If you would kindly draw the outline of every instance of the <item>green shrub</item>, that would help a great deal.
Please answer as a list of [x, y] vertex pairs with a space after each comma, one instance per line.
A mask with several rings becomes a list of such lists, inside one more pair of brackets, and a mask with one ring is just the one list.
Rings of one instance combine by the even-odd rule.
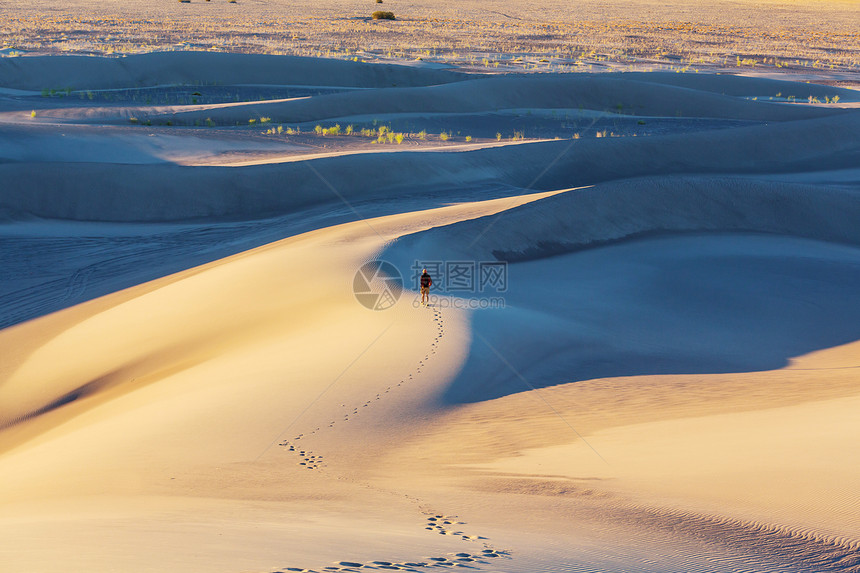
[[390, 20], [395, 20], [395, 16], [393, 12], [387, 11], [376, 11], [371, 14], [372, 19], [377, 20], [383, 19]]

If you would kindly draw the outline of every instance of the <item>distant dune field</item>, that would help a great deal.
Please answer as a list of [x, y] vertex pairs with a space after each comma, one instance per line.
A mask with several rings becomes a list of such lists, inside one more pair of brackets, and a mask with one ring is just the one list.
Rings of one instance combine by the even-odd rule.
[[[78, 7], [70, 3], [33, 29], [38, 2], [4, 21], [18, 45], [54, 54], [0, 57], [0, 569], [19, 572], [246, 573], [470, 570], [485, 573], [628, 572], [860, 573], [860, 224], [860, 92], [841, 86], [856, 83], [856, 54], [808, 41], [824, 14], [834, 14], [831, 41], [855, 42], [856, 29], [840, 37], [850, 5], [762, 4], [747, 17], [768, 23], [754, 39], [740, 25], [710, 67], [739, 68], [723, 51], [745, 42], [790, 42], [776, 61], [831, 54], [817, 64], [756, 64], [753, 75], [671, 70], [691, 65], [686, 32], [646, 32], [636, 72], [562, 73], [553, 54], [551, 74], [522, 73], [509, 42], [524, 33], [524, 60], [541, 67], [539, 52], [551, 44], [564, 53], [579, 26], [605, 26], [598, 52], [630, 32], [583, 4], [581, 20], [561, 4], [548, 5], [544, 16], [566, 24], [525, 21], [534, 6], [467, 3], [457, 32], [444, 8], [384, 1], [400, 18], [387, 24], [353, 20], [378, 5], [351, 6], [340, 21], [318, 10], [287, 27], [269, 14], [302, 10], [304, 4], [196, 1], [141, 8], [116, 1]], [[408, 50], [433, 49], [423, 29], [445, 48], [419, 63], [411, 52], [386, 62], [393, 35], [380, 33], [370, 61], [346, 61], [347, 41], [374, 27], [403, 25]], [[709, 36], [737, 20], [719, 10], [633, 3], [640, 17], [679, 30], [706, 16]], [[480, 63], [481, 28], [506, 58], [504, 67]], [[193, 20], [196, 50], [159, 51]], [[114, 24], [118, 50], [146, 48], [150, 53], [113, 57], [81, 55], [106, 48]], [[592, 54], [572, 69], [627, 64], [621, 46], [610, 60]], [[669, 37], [682, 39], [678, 61], [649, 53]], [[239, 54], [207, 52], [233, 26]], [[320, 39], [329, 38], [338, 58], [311, 58], [274, 52], [325, 52]], [[417, 289], [423, 267], [434, 277], [426, 307]], [[243, 18], [176, 15], [245, 11]], [[799, 26], [791, 40], [768, 34]]]

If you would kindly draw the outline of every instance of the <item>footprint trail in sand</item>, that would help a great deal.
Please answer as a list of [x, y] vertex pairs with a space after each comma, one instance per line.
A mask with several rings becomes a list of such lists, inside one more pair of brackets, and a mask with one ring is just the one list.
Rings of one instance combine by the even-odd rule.
[[[418, 572], [430, 570], [452, 568], [479, 569], [501, 558], [511, 559], [511, 552], [490, 546], [486, 537], [465, 532], [459, 526], [468, 525], [456, 516], [430, 511], [421, 511], [426, 517], [425, 530], [441, 535], [459, 537], [464, 541], [483, 541], [484, 548], [479, 552], [460, 552], [434, 556], [415, 561], [398, 562], [389, 560], [378, 560], [363, 562], [341, 560], [332, 565], [312, 569], [296, 567], [286, 567], [271, 573], [289, 571], [306, 573], [345, 572], [353, 572], [363, 570], [394, 570]], [[330, 421], [327, 427], [318, 427], [306, 434], [300, 433], [292, 440], [284, 440], [279, 445], [299, 458], [298, 465], [310, 470], [324, 469], [323, 456], [299, 447], [296, 443], [326, 429], [334, 428], [338, 423], [346, 423], [363, 412], [396, 388], [418, 380], [419, 376], [426, 368], [432, 356], [435, 355], [445, 333], [443, 314], [438, 308], [431, 307], [433, 314], [433, 320], [436, 325], [436, 332], [429, 351], [417, 364], [414, 370], [396, 383], [388, 386], [374, 397], [355, 407], [341, 406], [347, 410], [342, 419]]]
[[305, 573], [324, 573], [329, 571], [356, 572], [363, 570], [396, 570], [422, 573], [431, 570], [460, 568], [480, 570], [483, 565], [490, 565], [494, 560], [510, 558], [509, 552], [499, 550], [486, 549], [481, 552], [475, 553], [462, 552], [430, 557], [422, 561], [410, 562], [400, 562], [376, 560], [367, 563], [350, 561], [339, 561], [337, 564], [316, 569], [289, 567], [274, 571], [271, 573], [282, 573], [286, 571], [291, 571]]

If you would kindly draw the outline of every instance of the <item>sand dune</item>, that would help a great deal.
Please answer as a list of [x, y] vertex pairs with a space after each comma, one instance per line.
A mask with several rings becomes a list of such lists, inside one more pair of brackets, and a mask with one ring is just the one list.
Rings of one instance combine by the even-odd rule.
[[855, 185], [831, 186], [772, 181], [768, 177], [708, 176], [679, 175], [631, 179], [610, 182], [575, 190], [527, 207], [512, 209], [489, 221], [467, 222], [403, 238], [397, 248], [408, 259], [408, 253], [431, 249], [444, 259], [456, 260], [470, 256], [488, 260], [524, 261], [584, 250], [643, 237], [689, 233], [758, 233], [796, 237], [854, 245], [860, 244], [860, 231], [855, 223], [860, 217]]
[[246, 54], [220, 54], [205, 52], [171, 52], [131, 55], [119, 58], [99, 58], [84, 56], [62, 56], [15, 58], [3, 58], [0, 62], [0, 74], [5, 88], [39, 91], [46, 88], [100, 89], [153, 86], [177, 83], [202, 84], [292, 84], [361, 87], [395, 84], [403, 86], [436, 84], [461, 79], [466, 75], [455, 71], [382, 64], [367, 64], [327, 59]]
[[[856, 167], [860, 151], [852, 136], [860, 123], [856, 114], [843, 113], [833, 118], [730, 130], [639, 139], [627, 138], [546, 142], [452, 154], [399, 154], [392, 165], [390, 153], [320, 159], [313, 162], [314, 169], [344, 198], [393, 197], [448, 185], [481, 184], [497, 180], [521, 188], [553, 189], [592, 184], [603, 181], [657, 174], [706, 173], [760, 173], [846, 169]], [[84, 220], [131, 221], [173, 220], [209, 216], [259, 216], [319, 203], [340, 201], [338, 196], [304, 162], [236, 169], [211, 167], [202, 170], [170, 165], [141, 166], [50, 163], [41, 164], [7, 163], [0, 166], [6, 186], [0, 198], [0, 206], [8, 213], [23, 213], [43, 217]], [[811, 137], [819, 144], [808, 145]]]
[[[766, 121], [819, 117], [833, 112], [815, 108], [779, 105], [768, 102], [754, 102], [702, 91], [692, 94], [686, 89], [660, 83], [644, 82], [640, 76], [635, 80], [643, 85], [634, 85], [626, 76], [565, 74], [559, 75], [541, 75], [529, 78], [510, 76], [463, 81], [428, 87], [360, 91], [279, 103], [262, 103], [249, 107], [173, 113], [170, 117], [177, 122], [188, 124], [210, 117], [217, 122], [228, 125], [238, 121], [246, 122], [251, 113], [272, 117], [275, 122], [300, 123], [356, 115], [420, 112], [424, 113], [471, 112], [527, 107], [569, 109], [586, 109], [619, 112], [640, 116], [725, 117]], [[833, 88], [829, 97], [851, 91]], [[769, 88], [774, 94], [785, 87], [779, 83]], [[726, 78], [725, 83], [731, 85], [732, 81]], [[808, 96], [800, 95], [801, 101]]]
[[[472, 569], [513, 573], [563, 571], [859, 572], [858, 366], [860, 262], [858, 110], [750, 99], [784, 95], [853, 98], [853, 93], [807, 84], [722, 76], [645, 74], [475, 78], [453, 71], [283, 58], [184, 53], [114, 58], [25, 58], [0, 61], [1, 88], [39, 90], [47, 79], [85, 89], [192, 82], [297, 84], [370, 88], [243, 106], [202, 103], [193, 111], [177, 103], [169, 117], [218, 117], [216, 127], [134, 125], [112, 120], [141, 109], [166, 118], [160, 105], [5, 92], [0, 100], [0, 262], [3, 266], [0, 380], [0, 520], [4, 566], [16, 571], [248, 572]], [[470, 127], [503, 115], [511, 128], [540, 125], [548, 141], [417, 142], [408, 149], [312, 135], [274, 138], [231, 122], [249, 109], [299, 121], [344, 117], [431, 122], [444, 113]], [[447, 263], [505, 264], [506, 283], [468, 287], [441, 272]], [[429, 308], [418, 304], [414, 274], [427, 263], [439, 263]], [[566, 122], [576, 122], [618, 134], [574, 138]], [[405, 288], [378, 272], [378, 259], [393, 264]], [[634, 132], [643, 116], [651, 134]], [[213, 165], [181, 165], [197, 157]]]
[[685, 74], [658, 72], [628, 72], [620, 75], [626, 78], [681, 87], [698, 91], [708, 91], [724, 95], [752, 98], [754, 97], [767, 100], [772, 97], [779, 101], [783, 101], [793, 96], [797, 101], [803, 102], [811, 96], [823, 101], [825, 97], [837, 96], [848, 101], [857, 101], [858, 97], [856, 90], [820, 85], [813, 83], [801, 83], [780, 77], [776, 79], [771, 77], [757, 76], [706, 74]]

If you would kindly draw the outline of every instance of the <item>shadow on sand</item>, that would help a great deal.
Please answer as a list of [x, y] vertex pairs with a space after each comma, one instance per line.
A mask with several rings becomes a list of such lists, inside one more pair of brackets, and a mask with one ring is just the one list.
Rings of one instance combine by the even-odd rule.
[[860, 248], [803, 239], [751, 234], [681, 235], [636, 241], [510, 266], [505, 310], [478, 311], [472, 315], [473, 336], [468, 361], [443, 398], [448, 403], [461, 403], [488, 400], [532, 389], [592, 379], [642, 375], [699, 374], [763, 371], [785, 367], [793, 357], [860, 340]]

